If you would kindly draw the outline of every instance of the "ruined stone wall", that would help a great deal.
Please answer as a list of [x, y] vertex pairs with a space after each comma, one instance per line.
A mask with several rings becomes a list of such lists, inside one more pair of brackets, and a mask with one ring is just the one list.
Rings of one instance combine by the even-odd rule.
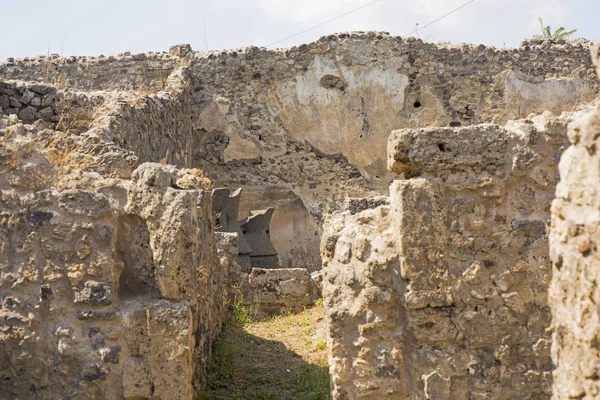
[[[600, 187], [598, 145], [600, 129], [600, 106], [571, 124], [568, 137], [572, 144], [564, 153], [559, 166], [560, 178], [552, 208], [552, 224], [550, 238], [550, 254], [553, 264], [553, 275], [549, 293], [553, 316], [553, 331], [552, 356], [555, 365], [553, 399], [595, 399], [600, 395], [600, 382], [598, 371], [600, 327], [598, 319], [598, 305], [600, 301], [600, 291], [598, 287], [600, 264], [598, 253], [598, 242], [600, 223]], [[600, 63], [600, 48], [597, 44], [593, 53], [596, 63]]]
[[8, 58], [6, 62], [0, 63], [0, 77], [11, 80], [19, 80], [50, 83], [59, 87], [68, 87], [91, 91], [96, 90], [111, 90], [150, 89], [164, 84], [168, 77], [181, 63], [180, 55], [163, 52], [153, 52], [138, 54], [132, 54], [127, 52], [112, 56], [103, 56], [59, 57], [58, 55], [30, 57], [20, 59]]
[[275, 313], [301, 311], [314, 304], [315, 300], [321, 298], [321, 291], [314, 279], [305, 268], [285, 268], [271, 269], [253, 268], [250, 273], [247, 281], [242, 288], [242, 293], [241, 301], [251, 308], [255, 308], [262, 313]]
[[[295, 142], [309, 142], [319, 153], [341, 154], [366, 174], [381, 189], [387, 189], [385, 158], [387, 136], [392, 129], [430, 125], [446, 126], [452, 123], [466, 125], [488, 122], [502, 123], [548, 109], [558, 113], [590, 100], [598, 86], [588, 54], [589, 42], [527, 42], [517, 49], [499, 49], [470, 45], [435, 45], [412, 38], [407, 39], [372, 32], [332, 35], [310, 44], [285, 50], [269, 50], [253, 47], [233, 51], [198, 53], [185, 46], [174, 46], [169, 53], [154, 53], [93, 58], [87, 57], [13, 60], [0, 65], [0, 76], [11, 79], [46, 80], [44, 67], [47, 62], [64, 71], [72, 86], [97, 89], [131, 87], [121, 83], [141, 77], [154, 84], [153, 68], [166, 71], [163, 81], [180, 65], [190, 65], [190, 85], [194, 100], [191, 112], [197, 136], [203, 139], [196, 155], [200, 167], [212, 162], [213, 174], [223, 181], [230, 180], [260, 183], [269, 174], [273, 179], [286, 173], [286, 159], [300, 164], [300, 159], [294, 160]], [[238, 160], [256, 160], [261, 173], [247, 176], [223, 165]], [[307, 184], [292, 176], [286, 180], [301, 189]], [[314, 177], [312, 184], [327, 189], [327, 182]], [[305, 160], [308, 169], [316, 160]]]
[[[77, 136], [25, 125], [9, 118], [1, 118], [0, 165], [0, 333], [0, 376], [4, 397], [26, 399], [87, 398], [192, 399], [198, 392], [208, 356], [225, 314], [227, 267], [217, 256], [213, 231], [209, 181], [198, 171], [148, 163], [140, 165], [133, 173], [113, 159], [126, 160], [134, 156], [90, 132]], [[111, 170], [107, 176], [130, 175], [131, 179], [103, 177], [98, 171]]]
[[[527, 42], [517, 49], [499, 49], [468, 45], [435, 45], [412, 38], [406, 40], [383, 33], [370, 32], [332, 35], [310, 44], [283, 50], [269, 50], [253, 47], [233, 51], [193, 52], [189, 46], [174, 46], [169, 53], [125, 54], [113, 57], [35, 58], [9, 61], [0, 65], [0, 78], [50, 81], [86, 89], [160, 89], [160, 95], [147, 97], [134, 106], [129, 101], [114, 113], [122, 115], [121, 133], [114, 136], [115, 142], [138, 153], [140, 161], [161, 160], [180, 166], [201, 168], [220, 187], [264, 188], [266, 195], [270, 186], [286, 188], [298, 195], [316, 223], [321, 226], [324, 215], [339, 208], [346, 196], [360, 197], [377, 193], [386, 194], [393, 175], [387, 171], [385, 157], [388, 134], [393, 129], [429, 126], [467, 125], [489, 122], [505, 123], [508, 119], [526, 117], [529, 113], [550, 110], [556, 114], [591, 100], [598, 83], [588, 56], [589, 43], [585, 41], [559, 43]], [[189, 72], [180, 74], [185, 82], [177, 91], [162, 90], [183, 65]], [[278, 250], [290, 260], [298, 248], [282, 241]], [[313, 242], [310, 253], [301, 258], [318, 269], [318, 254]], [[304, 229], [306, 220], [299, 220], [295, 232]]]
[[0, 81], [0, 113], [6, 115], [16, 114], [24, 123], [30, 124], [40, 120], [44, 122], [46, 127], [72, 133], [83, 133], [91, 129], [94, 135], [100, 136], [120, 147], [135, 152], [138, 163], [158, 161], [181, 167], [191, 166], [194, 143], [192, 132], [188, 86], [189, 72], [185, 67], [179, 67], [166, 79], [164, 88], [148, 92], [123, 91], [119, 92], [94, 91], [88, 92], [69, 89], [58, 89], [52, 85], [18, 81]]
[[322, 247], [325, 303], [329, 320], [330, 365], [335, 399], [365, 398], [456, 399], [530, 399], [549, 398], [551, 391], [550, 327], [551, 321], [546, 291], [551, 277], [547, 235], [550, 206], [557, 180], [557, 163], [566, 144], [566, 125], [571, 117], [560, 118], [544, 115], [533, 119], [511, 122], [505, 127], [488, 124], [462, 128], [430, 128], [395, 131], [390, 138], [390, 168], [405, 178], [395, 181], [390, 188], [390, 204], [364, 210], [348, 211], [332, 218], [326, 225]]
[[40, 120], [45, 127], [81, 133], [87, 130], [93, 119], [95, 109], [104, 103], [105, 99], [101, 94], [65, 89], [58, 89], [54, 86], [48, 84], [17, 81], [0, 81], [0, 114], [8, 116], [13, 114], [26, 124], [30, 124]]
[[[232, 281], [225, 272], [240, 267], [229, 259], [233, 238], [219, 237], [224, 247], [216, 250], [203, 174], [141, 162], [150, 161], [200, 168], [219, 186], [252, 189], [253, 196], [239, 207], [247, 210], [262, 198], [279, 204], [282, 253], [290, 264], [316, 270], [319, 257], [307, 229], [322, 224], [326, 216], [347, 206], [348, 211], [329, 220], [323, 242], [326, 300], [330, 325], [331, 370], [336, 398], [445, 398], [468, 393], [474, 398], [546, 398], [550, 393], [549, 314], [545, 292], [550, 275], [546, 245], [547, 219], [568, 119], [547, 115], [506, 125], [480, 125], [485, 122], [502, 123], [534, 113], [570, 111], [593, 98], [599, 84], [588, 56], [589, 42], [527, 42], [517, 49], [436, 45], [375, 32], [331, 35], [309, 45], [274, 51], [256, 48], [195, 54], [188, 46], [176, 46], [168, 53], [89, 58], [38, 57], [0, 63], [0, 107], [36, 125], [20, 125], [13, 116], [5, 121], [1, 175], [3, 230], [0, 290], [4, 323], [0, 364], [11, 394], [24, 391], [46, 399], [67, 396], [189, 398], [199, 380], [227, 298], [220, 285]], [[271, 289], [296, 297], [293, 282], [305, 283], [306, 270], [269, 278], [255, 275], [256, 293], [269, 297]], [[58, 104], [62, 98], [93, 113], [88, 125], [59, 127], [63, 113]], [[386, 193], [395, 173], [404, 178], [393, 184], [390, 199], [345, 200], [349, 197]], [[282, 239], [301, 233], [306, 252], [293, 260], [298, 243]], [[390, 143], [390, 173], [385, 164], [390, 130], [412, 128], [397, 132]], [[49, 88], [43, 82], [78, 90]]]
[[102, 111], [105, 116], [96, 121], [95, 126], [102, 130], [102, 134], [108, 137], [118, 145], [134, 152], [138, 157], [140, 162], [158, 161], [181, 167], [190, 167], [192, 163], [193, 148], [195, 144], [192, 129], [190, 111], [190, 100], [188, 87], [189, 73], [186, 67], [181, 67], [173, 71], [166, 81], [166, 86], [154, 93], [131, 95], [123, 101], [116, 102]]

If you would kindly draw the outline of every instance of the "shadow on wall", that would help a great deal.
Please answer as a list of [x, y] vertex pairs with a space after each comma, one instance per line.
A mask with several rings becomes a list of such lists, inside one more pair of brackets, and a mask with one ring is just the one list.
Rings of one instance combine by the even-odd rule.
[[123, 262], [123, 271], [120, 277], [118, 294], [121, 299], [127, 299], [135, 297], [161, 297], [155, 275], [155, 269], [152, 250], [150, 246], [150, 234], [145, 221], [137, 215], [125, 215], [119, 219], [119, 226], [117, 244], [117, 257], [119, 261]]
[[304, 205], [301, 198], [287, 188], [273, 186], [243, 188], [238, 215], [239, 220], [246, 218], [250, 211], [274, 207], [275, 211], [271, 220], [270, 229], [271, 240], [279, 256], [282, 266], [286, 268], [307, 268], [309, 272], [321, 270], [320, 245], [320, 228]]

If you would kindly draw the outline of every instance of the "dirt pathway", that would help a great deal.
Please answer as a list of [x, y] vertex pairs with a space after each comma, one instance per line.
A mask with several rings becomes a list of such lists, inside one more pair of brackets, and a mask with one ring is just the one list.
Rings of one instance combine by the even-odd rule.
[[258, 321], [252, 311], [238, 305], [234, 309], [234, 315], [225, 327], [216, 345], [215, 352], [209, 364], [207, 383], [207, 393], [202, 395], [202, 400], [329, 400], [329, 381], [325, 335], [325, 321], [323, 304], [319, 304], [298, 314], [282, 315]]

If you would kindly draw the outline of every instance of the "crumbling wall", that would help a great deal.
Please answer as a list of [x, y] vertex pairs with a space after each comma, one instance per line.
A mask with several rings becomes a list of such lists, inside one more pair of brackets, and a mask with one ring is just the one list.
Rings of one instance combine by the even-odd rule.
[[54, 128], [75, 133], [81, 133], [88, 130], [93, 119], [95, 109], [103, 104], [106, 98], [99, 93], [91, 93], [60, 89], [48, 84], [17, 81], [0, 81], [0, 113], [9, 116], [14, 114], [24, 123], [29, 124], [39, 121], [47, 128]]
[[[598, 255], [598, 242], [600, 222], [600, 196], [599, 157], [597, 152], [600, 129], [600, 107], [596, 107], [593, 111], [574, 122], [569, 128], [569, 138], [571, 145], [564, 153], [559, 166], [560, 178], [552, 208], [550, 243], [550, 254], [553, 265], [553, 275], [549, 293], [553, 316], [553, 331], [552, 356], [555, 365], [553, 399], [589, 399], [598, 398], [600, 391], [600, 381], [598, 377], [598, 370], [600, 327], [598, 319], [598, 307], [600, 296], [598, 286], [600, 266]], [[600, 73], [600, 48], [596, 45], [593, 54]]]
[[[215, 249], [210, 212], [202, 174], [142, 162], [153, 161], [203, 169], [219, 186], [253, 188], [257, 197], [267, 198], [272, 186], [297, 196], [319, 226], [327, 215], [347, 206], [349, 210], [329, 221], [323, 244], [334, 394], [338, 398], [449, 398], [468, 393], [474, 398], [546, 398], [550, 390], [547, 286], [549, 275], [545, 233], [567, 119], [548, 116], [508, 124], [506, 128], [481, 122], [499, 123], [548, 110], [556, 115], [591, 100], [599, 84], [588, 57], [589, 42], [525, 42], [519, 49], [498, 49], [467, 45], [435, 45], [374, 32], [330, 35], [308, 45], [275, 51], [256, 48], [195, 54], [189, 46], [175, 46], [167, 53], [88, 58], [37, 57], [0, 63], [0, 78], [36, 81], [0, 84], [0, 107], [36, 125], [20, 125], [14, 116], [4, 120], [2, 150], [2, 211], [4, 219], [0, 289], [4, 322], [0, 364], [11, 394], [24, 391], [39, 397], [95, 397], [188, 398], [198, 383], [227, 298], [220, 285], [241, 281], [224, 271], [249, 273], [228, 258], [234, 253], [234, 237], [219, 235], [221, 247]], [[303, 303], [306, 271], [257, 272], [253, 278], [255, 295], [277, 304], [284, 293]], [[61, 125], [60, 99], [94, 113], [91, 122], [71, 128]], [[369, 194], [386, 194], [394, 173], [403, 175], [392, 187], [390, 199], [344, 200]], [[291, 263], [319, 259], [313, 242], [306, 236], [306, 252]], [[385, 167], [389, 130], [411, 128], [396, 133], [390, 143], [390, 171]], [[52, 88], [39, 82], [86, 90], [90, 93]], [[584, 380], [573, 380], [575, 387], [588, 387]], [[567, 234], [578, 238], [579, 227]], [[64, 129], [66, 135], [45, 128]]]
[[[199, 389], [206, 361], [225, 314], [224, 306], [227, 271], [217, 257], [213, 231], [209, 181], [198, 171], [148, 163], [140, 165], [133, 173], [125, 169], [123, 173], [132, 179], [108, 178], [94, 171], [112, 164], [116, 152], [123, 161], [132, 156], [129, 152], [103, 141], [92, 132], [78, 136], [47, 130], [39, 132], [34, 125], [23, 125], [13, 119], [3, 118], [0, 122], [1, 144], [0, 217], [0, 362], [4, 396], [12, 398], [132, 398], [191, 399]], [[108, 168], [118, 175], [120, 168]]]
[[247, 305], [256, 307], [260, 312], [269, 313], [278, 313], [284, 311], [298, 311], [310, 306], [319, 298], [321, 297], [321, 293], [313, 278], [305, 268], [285, 268], [271, 269], [253, 268], [248, 277], [247, 283], [243, 286], [242, 299], [243, 303]]
[[[547, 110], [557, 114], [591, 100], [599, 85], [588, 56], [589, 43], [583, 40], [560, 43], [531, 41], [516, 49], [499, 49], [470, 45], [435, 45], [412, 38], [406, 39], [375, 32], [329, 35], [313, 43], [283, 50], [269, 50], [253, 47], [231, 51], [193, 52], [189, 46], [174, 46], [169, 53], [125, 54], [114, 57], [42, 58], [11, 60], [0, 65], [0, 77], [51, 82], [87, 89], [132, 89], [156, 93], [112, 108], [117, 119], [101, 128], [119, 145], [136, 152], [142, 161], [163, 161], [182, 167], [200, 168], [220, 187], [264, 188], [265, 197], [273, 186], [284, 188], [298, 196], [317, 224], [321, 225], [325, 215], [339, 209], [346, 196], [357, 197], [387, 193], [393, 175], [387, 172], [385, 154], [389, 132], [394, 129], [430, 126], [462, 126], [488, 122], [504, 123], [508, 120]], [[312, 269], [317, 266], [319, 256], [314, 242], [305, 237], [306, 254], [299, 254], [298, 247], [285, 242], [277, 244], [288, 266], [300, 266], [295, 260], [310, 261]], [[181, 81], [176, 89], [171, 89], [171, 78]], [[276, 210], [275, 228], [279, 227], [278, 220], [282, 210]], [[284, 228], [277, 237], [289, 235]]]
[[309, 275], [308, 268], [280, 268], [277, 253], [272, 246], [270, 233], [271, 229], [270, 223], [274, 209], [252, 210], [246, 213], [248, 217], [238, 222], [238, 208], [243, 194], [241, 188], [234, 191], [224, 188], [219, 188], [212, 191], [213, 205], [213, 216], [215, 220], [218, 254], [220, 260], [228, 271], [227, 287], [232, 301], [249, 306], [261, 313], [278, 313], [284, 311], [300, 310], [313, 304], [315, 300], [321, 297], [320, 276], [319, 271]]
[[189, 78], [189, 72], [184, 66], [175, 70], [168, 78], [164, 89], [144, 96], [140, 95], [125, 102], [118, 102], [104, 112], [106, 116], [97, 121], [96, 125], [119, 146], [135, 152], [141, 162], [159, 161], [180, 167], [190, 167], [192, 163], [192, 156], [194, 145], [191, 122], [188, 87], [186, 82]]
[[[95, 89], [145, 89], [165, 86], [170, 75], [184, 65], [188, 66], [191, 115], [195, 141], [192, 154], [193, 166], [207, 171], [215, 182], [225, 187], [246, 187], [276, 184], [286, 186], [302, 197], [309, 210], [320, 218], [323, 212], [319, 199], [326, 196], [335, 199], [340, 193], [351, 192], [365, 196], [372, 188], [386, 193], [391, 178], [386, 169], [385, 154], [388, 134], [393, 129], [428, 126], [469, 125], [485, 122], [501, 123], [547, 109], [557, 114], [591, 100], [599, 85], [588, 55], [589, 43], [583, 40], [559, 43], [535, 41], [526, 42], [518, 49], [498, 49], [472, 45], [435, 45], [412, 38], [404, 39], [379, 32], [329, 35], [313, 43], [283, 50], [269, 50], [253, 47], [231, 51], [193, 52], [189, 46], [174, 46], [169, 53], [125, 54], [113, 57], [35, 58], [9, 61], [0, 65], [0, 76], [9, 79], [54, 81], [47, 69], [48, 64], [68, 79], [70, 86]], [[332, 181], [330, 171], [345, 178]], [[158, 80], [155, 71], [165, 71]]]
[[[310, 44], [279, 51], [255, 48], [210, 54], [207, 58], [198, 57], [191, 66], [197, 107], [194, 116], [215, 103], [228, 104], [220, 117], [228, 128], [226, 135], [231, 141], [250, 140], [247, 148], [265, 159], [259, 168], [272, 172], [283, 167], [277, 156], [289, 152], [286, 139], [309, 144], [325, 154], [341, 154], [367, 177], [369, 182], [382, 191], [388, 190], [389, 180], [384, 156], [389, 133], [394, 129], [429, 126], [470, 125], [485, 122], [505, 123], [509, 119], [526, 117], [530, 112], [542, 112], [547, 109], [559, 113], [591, 100], [598, 85], [588, 54], [589, 42], [582, 41], [566, 43], [527, 42], [517, 49], [497, 49], [473, 45], [448, 46], [425, 43], [413, 38], [403, 39], [382, 33], [333, 34]], [[198, 126], [206, 125], [203, 118], [199, 118]], [[229, 171], [220, 169], [222, 176]]]
[[103, 55], [96, 56], [64, 57], [55, 54], [48, 56], [28, 57], [21, 59], [8, 58], [6, 62], [0, 63], [0, 76], [6, 79], [50, 83], [60, 87], [70, 87], [82, 90], [115, 90], [148, 89], [163, 86], [168, 77], [182, 62], [183, 53], [175, 51], [168, 52], [153, 52], [134, 54], [127, 52], [107, 57]]
[[373, 201], [375, 208], [345, 212], [334, 217], [326, 224], [322, 247], [325, 303], [329, 320], [330, 361], [334, 398], [370, 398], [453, 399], [457, 398], [520, 399], [547, 398], [551, 392], [550, 333], [546, 330], [551, 324], [546, 290], [551, 277], [547, 233], [550, 205], [557, 179], [557, 163], [566, 144], [566, 125], [571, 117], [544, 116], [509, 123], [506, 127], [488, 124], [462, 128], [428, 128], [395, 131], [389, 139], [389, 168], [404, 177], [391, 185], [389, 206]]

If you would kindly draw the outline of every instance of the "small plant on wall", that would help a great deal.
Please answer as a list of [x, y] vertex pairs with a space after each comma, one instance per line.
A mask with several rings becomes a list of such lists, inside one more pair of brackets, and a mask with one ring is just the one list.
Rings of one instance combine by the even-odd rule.
[[556, 30], [553, 33], [550, 25], [544, 25], [542, 18], [538, 18], [539, 23], [541, 31], [541, 34], [537, 34], [533, 36], [534, 40], [567, 40], [578, 31], [576, 29], [568, 31], [564, 27], [560, 27]]

